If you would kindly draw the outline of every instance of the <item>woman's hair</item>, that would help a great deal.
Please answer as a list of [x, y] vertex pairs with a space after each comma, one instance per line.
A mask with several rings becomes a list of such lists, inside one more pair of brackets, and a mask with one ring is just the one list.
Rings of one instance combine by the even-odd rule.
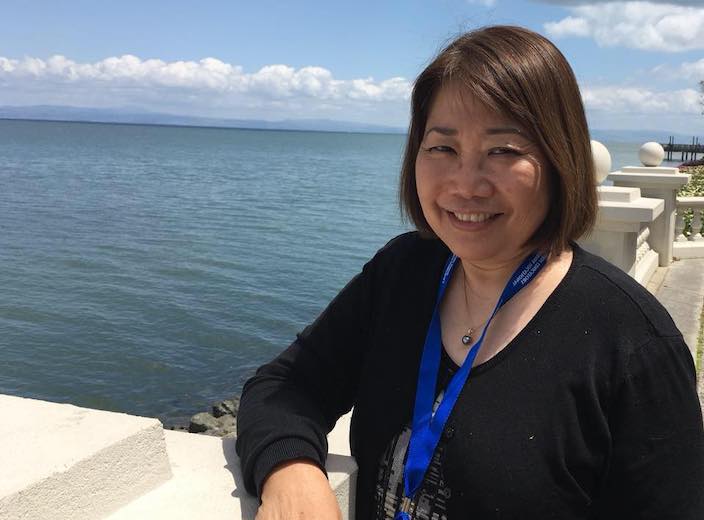
[[423, 214], [416, 188], [415, 161], [422, 141], [431, 104], [440, 89], [448, 85], [456, 86], [464, 93], [469, 93], [489, 108], [510, 117], [529, 132], [549, 163], [550, 204], [546, 218], [531, 240], [536, 245], [558, 255], [572, 241], [590, 231], [596, 218], [597, 208], [596, 184], [588, 128], [578, 86], [572, 70], [561, 52], [546, 38], [527, 29], [509, 26], [491, 26], [464, 34], [448, 45], [419, 76], [414, 85], [411, 104], [412, 113], [400, 177], [400, 199], [402, 210], [421, 233], [427, 236], [435, 236]]

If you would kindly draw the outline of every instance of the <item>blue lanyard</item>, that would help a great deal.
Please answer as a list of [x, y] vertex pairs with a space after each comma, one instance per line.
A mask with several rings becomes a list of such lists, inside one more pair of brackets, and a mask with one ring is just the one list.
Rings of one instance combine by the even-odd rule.
[[511, 276], [498, 301], [478, 340], [468, 353], [462, 365], [452, 378], [434, 415], [433, 406], [435, 399], [435, 391], [441, 355], [441, 330], [439, 312], [439, 306], [450, 278], [451, 273], [459, 258], [452, 254], [446, 264], [438, 291], [435, 307], [427, 333], [420, 365], [411, 434], [404, 472], [404, 496], [401, 506], [401, 511], [396, 515], [395, 520], [410, 520], [409, 511], [412, 498], [420, 487], [448, 418], [468, 377], [475, 358], [482, 344], [489, 325], [499, 309], [533, 279], [546, 263], [546, 257], [536, 251], [527, 257]]

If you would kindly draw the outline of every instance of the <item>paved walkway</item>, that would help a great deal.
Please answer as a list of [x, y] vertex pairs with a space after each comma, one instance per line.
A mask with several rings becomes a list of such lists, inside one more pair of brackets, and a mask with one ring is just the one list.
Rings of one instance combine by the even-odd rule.
[[[671, 315], [681, 332], [695, 359], [696, 357], [698, 337], [701, 324], [702, 309], [704, 305], [704, 258], [674, 261], [668, 268], [658, 268], [648, 284], [647, 288], [665, 307]], [[701, 402], [704, 407], [704, 366], [699, 366], [698, 387]]]

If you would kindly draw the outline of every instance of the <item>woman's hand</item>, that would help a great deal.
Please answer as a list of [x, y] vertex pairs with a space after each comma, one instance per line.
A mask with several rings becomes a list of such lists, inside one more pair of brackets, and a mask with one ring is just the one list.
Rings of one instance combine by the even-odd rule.
[[341, 513], [335, 497], [325, 475], [318, 466], [311, 462], [304, 460], [295, 460], [283, 464], [275, 468], [265, 481], [262, 491], [262, 503], [254, 520], [341, 520]]

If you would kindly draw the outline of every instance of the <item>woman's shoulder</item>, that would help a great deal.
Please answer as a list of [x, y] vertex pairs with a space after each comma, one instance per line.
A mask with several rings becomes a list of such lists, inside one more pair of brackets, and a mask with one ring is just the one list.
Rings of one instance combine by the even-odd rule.
[[416, 231], [409, 231], [393, 238], [386, 243], [382, 248], [378, 250], [373, 260], [381, 263], [409, 265], [429, 265], [426, 263], [436, 260], [445, 261], [450, 253], [446, 245], [441, 241], [434, 237], [427, 237]]
[[383, 246], [365, 266], [363, 270], [374, 287], [384, 291], [394, 291], [396, 295], [405, 294], [410, 291], [417, 295], [424, 294], [430, 294], [434, 295], [445, 264], [450, 254], [449, 249], [438, 238], [427, 238], [414, 231], [399, 235]]
[[642, 332], [661, 337], [680, 336], [680, 332], [664, 306], [642, 285], [629, 275], [604, 259], [575, 246], [574, 253], [572, 282], [574, 286], [573, 296], [577, 297], [591, 307], [592, 311], [606, 320], [621, 331], [630, 325], [634, 327], [643, 327]]

